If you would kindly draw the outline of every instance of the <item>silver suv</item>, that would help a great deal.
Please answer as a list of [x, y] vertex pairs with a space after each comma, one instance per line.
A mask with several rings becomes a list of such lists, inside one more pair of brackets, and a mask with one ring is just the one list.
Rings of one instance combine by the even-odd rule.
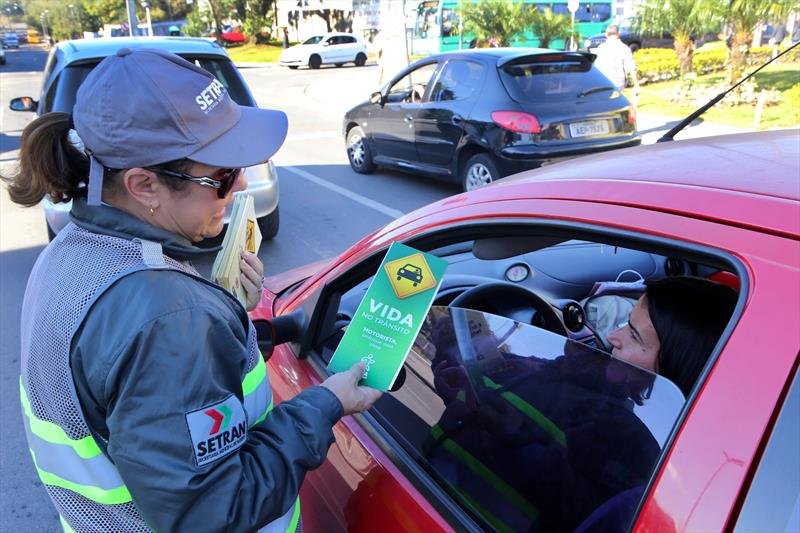
[[[224, 84], [234, 101], [244, 106], [257, 107], [255, 100], [238, 71], [223, 48], [208, 40], [180, 37], [114, 37], [116, 38], [63, 41], [54, 46], [49, 55], [44, 70], [41, 94], [38, 101], [29, 96], [11, 99], [10, 108], [16, 111], [32, 111], [40, 115], [50, 112], [72, 112], [78, 88], [91, 70], [105, 57], [114, 53], [121, 48], [158, 48], [170, 51], [192, 62], [210, 72]], [[279, 226], [279, 189], [276, 170], [273, 163], [269, 161], [263, 164], [245, 168], [248, 185], [247, 192], [253, 196], [256, 214], [263, 239], [271, 239], [277, 234]], [[46, 198], [42, 201], [50, 238], [68, 223], [71, 202], [54, 204]], [[226, 225], [229, 220], [231, 205], [226, 213]]]

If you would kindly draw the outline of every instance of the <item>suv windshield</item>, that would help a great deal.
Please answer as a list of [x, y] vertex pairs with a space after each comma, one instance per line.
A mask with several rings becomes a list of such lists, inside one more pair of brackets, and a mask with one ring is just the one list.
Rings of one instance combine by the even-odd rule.
[[[500, 68], [500, 77], [504, 85], [513, 99], [522, 103], [573, 99], [586, 90], [604, 86], [613, 88], [607, 78], [594, 67], [588, 59], [583, 60], [553, 61], [536, 60], [528, 62], [517, 62]], [[603, 97], [608, 97], [608, 93], [604, 93]]]
[[[71, 112], [74, 106], [77, 92], [79, 87], [94, 67], [99, 63], [100, 59], [92, 61], [79, 62], [69, 65], [60, 72], [47, 88], [39, 109], [39, 114], [55, 111], [64, 112]], [[197, 57], [182, 55], [185, 59], [210, 72], [226, 87], [233, 100], [241, 105], [252, 107], [256, 107], [255, 102], [243, 82], [231, 61], [226, 58], [216, 57]]]
[[500, 531], [570, 531], [582, 527], [619, 531], [627, 528], [685, 400], [678, 388], [666, 379], [557, 334], [504, 317], [474, 310], [434, 306], [429, 312], [406, 362], [406, 384], [376, 405], [381, 417], [445, 490], [485, 526]]

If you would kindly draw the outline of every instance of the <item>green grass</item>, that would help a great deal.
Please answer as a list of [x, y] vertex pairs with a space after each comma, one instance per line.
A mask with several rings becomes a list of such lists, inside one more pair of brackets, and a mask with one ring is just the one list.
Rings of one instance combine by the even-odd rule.
[[246, 44], [229, 48], [226, 50], [234, 63], [263, 62], [274, 62], [278, 61], [280, 54], [283, 50], [282, 46], [276, 45], [257, 45]]
[[[800, 100], [797, 91], [788, 91], [793, 86], [800, 83], [800, 64], [796, 63], [772, 64], [757, 74], [754, 78], [760, 89], [773, 89], [782, 92], [782, 100], [778, 105], [763, 106], [760, 122], [756, 128], [760, 130], [800, 126]], [[679, 86], [679, 80], [643, 85], [639, 98], [638, 110], [644, 114], [650, 113], [678, 117], [684, 117], [699, 107], [691, 104], [677, 105], [669, 100], [669, 94]], [[756, 105], [723, 106], [725, 99], [704, 113], [701, 118], [709, 121], [749, 129], [753, 128], [756, 109]], [[697, 77], [697, 85], [711, 85], [725, 83], [726, 73], [719, 72]]]

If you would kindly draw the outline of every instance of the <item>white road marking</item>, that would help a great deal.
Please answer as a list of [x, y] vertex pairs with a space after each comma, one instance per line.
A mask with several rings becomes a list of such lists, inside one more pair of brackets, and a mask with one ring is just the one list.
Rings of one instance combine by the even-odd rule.
[[338, 185], [334, 184], [307, 171], [293, 166], [280, 166], [280, 170], [287, 170], [318, 185], [319, 185], [348, 198], [367, 207], [374, 209], [394, 219], [403, 216], [405, 213], [363, 196]]

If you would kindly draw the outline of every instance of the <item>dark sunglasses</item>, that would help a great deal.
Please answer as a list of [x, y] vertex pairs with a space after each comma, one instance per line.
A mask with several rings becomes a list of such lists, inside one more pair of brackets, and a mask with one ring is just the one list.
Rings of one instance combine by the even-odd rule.
[[242, 168], [222, 168], [217, 170], [210, 176], [194, 176], [181, 172], [165, 168], [145, 167], [146, 169], [156, 173], [178, 178], [193, 182], [200, 185], [216, 189], [218, 198], [225, 198], [236, 182], [242, 171]]

